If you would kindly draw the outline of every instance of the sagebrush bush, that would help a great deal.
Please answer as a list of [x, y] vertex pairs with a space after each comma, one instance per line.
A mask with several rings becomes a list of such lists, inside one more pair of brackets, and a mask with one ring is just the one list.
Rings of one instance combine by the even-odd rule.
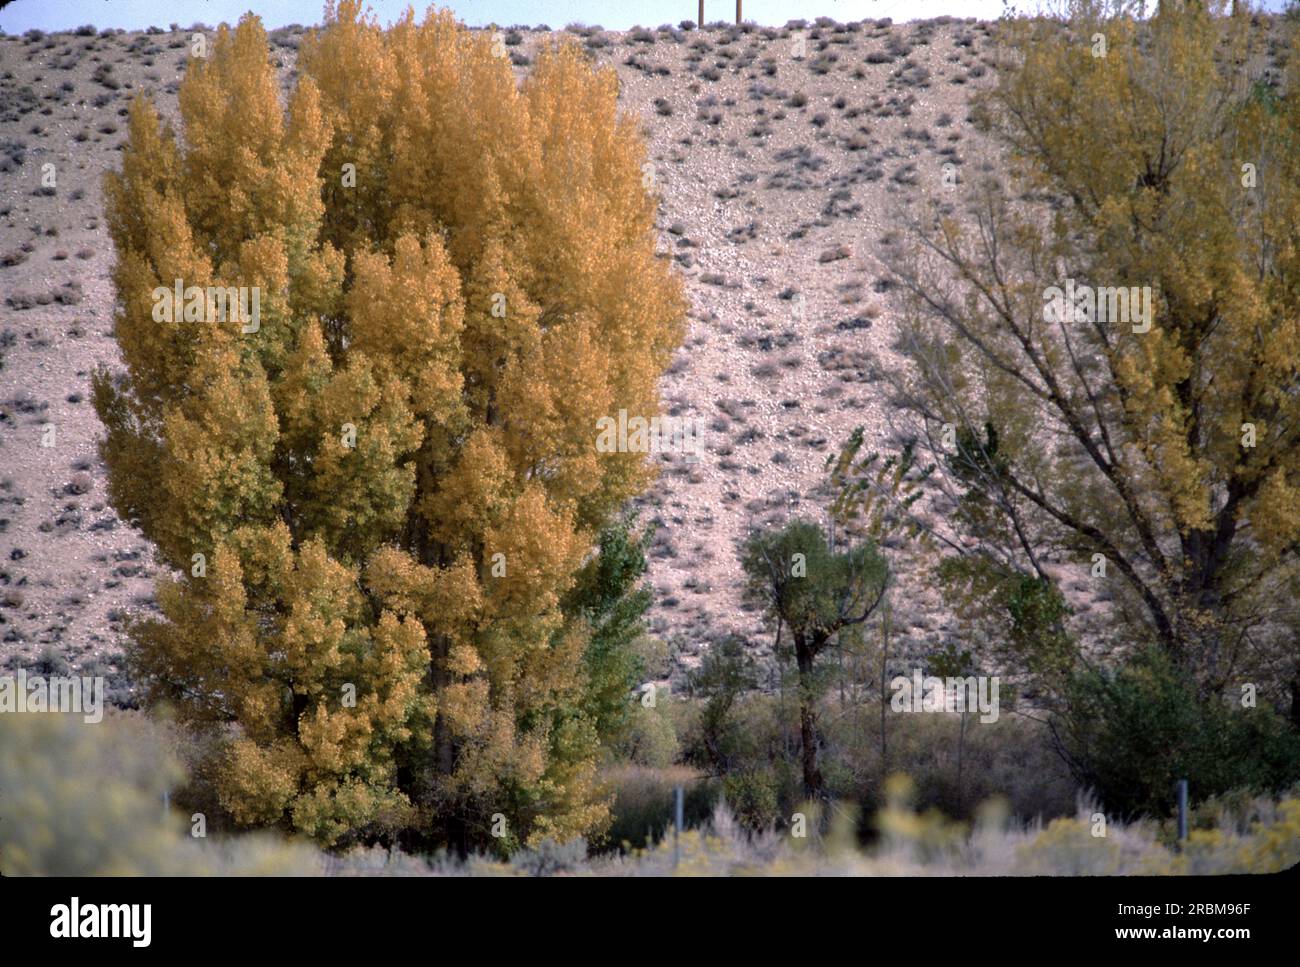
[[234, 839], [194, 837], [192, 818], [165, 809], [163, 796], [184, 777], [166, 734], [134, 713], [109, 714], [101, 723], [87, 725], [79, 714], [0, 714], [0, 869], [6, 876], [263, 875], [303, 875], [323, 872], [320, 853], [307, 846], [288, 843], [271, 834], [246, 835]]

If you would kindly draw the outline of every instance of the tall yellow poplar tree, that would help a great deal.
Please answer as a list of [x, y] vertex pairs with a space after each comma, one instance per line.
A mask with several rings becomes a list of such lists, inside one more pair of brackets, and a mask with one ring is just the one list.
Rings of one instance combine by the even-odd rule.
[[[121, 172], [107, 176], [107, 214], [116, 249], [117, 332], [126, 370], [95, 379], [114, 506], [142, 529], [177, 575], [159, 586], [160, 618], [135, 623], [131, 658], [153, 701], [166, 701], [213, 740], [212, 774], [222, 804], [238, 824], [279, 824], [332, 844], [401, 831], [420, 842], [458, 847], [588, 835], [609, 819], [595, 779], [597, 731], [582, 707], [587, 626], [560, 606], [610, 515], [648, 480], [644, 455], [597, 452], [596, 418], [622, 408], [649, 415], [658, 410], [656, 381], [679, 342], [685, 307], [679, 284], [654, 248], [654, 200], [643, 186], [644, 145], [632, 122], [618, 115], [614, 72], [593, 70], [575, 46], [546, 49], [522, 84], [489, 36], [470, 34], [448, 13], [408, 14], [387, 31], [343, 1], [301, 48], [298, 80], [283, 104], [262, 25], [251, 15], [218, 33], [207, 58], [192, 61], [180, 91], [180, 132], [164, 125], [147, 99], [134, 102]], [[257, 321], [157, 322], [158, 295], [177, 286], [257, 289]]]

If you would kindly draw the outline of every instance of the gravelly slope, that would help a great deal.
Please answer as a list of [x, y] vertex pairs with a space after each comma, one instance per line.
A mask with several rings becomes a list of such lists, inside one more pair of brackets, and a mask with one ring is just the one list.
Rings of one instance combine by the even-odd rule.
[[[701, 648], [730, 630], [762, 637], [755, 616], [742, 610], [734, 545], [749, 524], [794, 514], [818, 515], [824, 461], [859, 423], [875, 446], [888, 444], [888, 416], [867, 368], [868, 353], [890, 366], [891, 312], [874, 252], [895, 208], [939, 191], [945, 162], [965, 173], [988, 161], [967, 117], [969, 93], [990, 80], [991, 27], [972, 20], [896, 25], [885, 22], [773, 30], [578, 32], [596, 59], [618, 69], [626, 111], [644, 120], [661, 201], [661, 237], [686, 279], [693, 307], [689, 336], [662, 385], [667, 412], [706, 421], [706, 453], [694, 464], [664, 457], [661, 477], [642, 501], [644, 518], [660, 525], [652, 556], [655, 631], [672, 641], [680, 665], [693, 664]], [[117, 164], [128, 98], [150, 90], [165, 113], [175, 114], [176, 85], [186, 66], [188, 31], [0, 39], [0, 525], [0, 666], [113, 671], [121, 657], [121, 616], [150, 605], [155, 565], [147, 542], [106, 507], [104, 471], [94, 448], [101, 429], [88, 399], [90, 373], [98, 366], [119, 364], [111, 332], [111, 250], [101, 212], [101, 173]], [[930, 648], [953, 628], [919, 574], [907, 574], [912, 590], [894, 605], [904, 650]], [[511, 32], [503, 37], [520, 71], [547, 31]], [[299, 31], [273, 33], [286, 82], [291, 75]], [[42, 188], [45, 164], [54, 164], [56, 187]], [[129, 698], [129, 684], [118, 677], [117, 698]]]

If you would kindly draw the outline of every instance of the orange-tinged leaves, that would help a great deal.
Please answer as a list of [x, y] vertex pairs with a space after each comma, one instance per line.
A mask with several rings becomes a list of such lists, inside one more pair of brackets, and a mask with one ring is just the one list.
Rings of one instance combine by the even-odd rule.
[[[482, 811], [485, 797], [539, 782], [565, 819], [538, 808], [516, 818], [575, 836], [600, 818], [590, 777], [597, 748], [552, 727], [554, 717], [576, 716], [585, 634], [559, 606], [602, 521], [649, 478], [644, 455], [596, 452], [595, 420], [622, 407], [655, 415], [658, 377], [680, 339], [686, 306], [679, 281], [655, 252], [655, 201], [642, 186], [643, 145], [634, 122], [619, 117], [614, 72], [592, 70], [576, 45], [545, 53], [523, 89], [486, 35], [466, 32], [449, 12], [404, 16], [388, 31], [347, 0], [327, 5], [325, 28], [302, 43], [296, 84], [284, 99], [256, 16], [219, 30], [206, 59], [192, 61], [181, 86], [179, 134], [164, 126], [144, 98], [134, 103], [122, 170], [105, 179], [125, 376], [96, 378], [112, 498], [184, 577], [159, 588], [163, 619], [138, 624], [132, 654], [155, 696], [178, 702], [182, 718], [219, 738], [218, 793], [238, 822], [289, 825], [330, 844], [447, 810]], [[187, 287], [242, 287], [259, 293], [260, 326], [155, 320], [155, 289], [180, 281]], [[206, 574], [191, 573], [195, 554], [206, 555]], [[400, 789], [399, 763], [416, 779]]]

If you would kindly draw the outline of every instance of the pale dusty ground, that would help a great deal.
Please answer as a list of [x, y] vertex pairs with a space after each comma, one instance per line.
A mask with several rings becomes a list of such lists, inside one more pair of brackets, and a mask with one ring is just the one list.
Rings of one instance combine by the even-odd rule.
[[[890, 445], [881, 387], [867, 378], [865, 352], [891, 362], [892, 308], [877, 286], [884, 272], [873, 253], [894, 209], [941, 189], [942, 164], [951, 160], [967, 178], [987, 152], [968, 122], [967, 96], [991, 78], [991, 24], [954, 21], [741, 33], [730, 28], [651, 36], [602, 32], [587, 40], [597, 59], [618, 69], [626, 110], [645, 121], [662, 202], [662, 245], [674, 252], [693, 305], [689, 335], [662, 385], [666, 411], [707, 421], [706, 454], [693, 467], [671, 461], [643, 503], [643, 518], [661, 523], [649, 574], [657, 595], [652, 624], [688, 666], [715, 637], [735, 630], [765, 641], [754, 615], [741, 609], [735, 545], [749, 524], [794, 514], [819, 516], [824, 461], [859, 423], [868, 427], [869, 450]], [[150, 604], [154, 568], [148, 543], [105, 506], [105, 473], [94, 448], [101, 428], [88, 399], [91, 370], [119, 361], [111, 334], [111, 248], [101, 213], [101, 173], [117, 164], [129, 96], [147, 89], [169, 115], [186, 62], [188, 31], [0, 40], [0, 259], [0, 311], [0, 665], [112, 669], [121, 653], [120, 616]], [[922, 574], [903, 566], [904, 592], [894, 598], [900, 650], [928, 651], [956, 630]], [[510, 52], [525, 56], [549, 35], [534, 31], [506, 37]], [[295, 31], [274, 34], [286, 80], [294, 63]], [[56, 166], [55, 194], [41, 194], [42, 165]], [[41, 446], [48, 424], [54, 426], [53, 446]], [[81, 300], [59, 287], [78, 282]]]

